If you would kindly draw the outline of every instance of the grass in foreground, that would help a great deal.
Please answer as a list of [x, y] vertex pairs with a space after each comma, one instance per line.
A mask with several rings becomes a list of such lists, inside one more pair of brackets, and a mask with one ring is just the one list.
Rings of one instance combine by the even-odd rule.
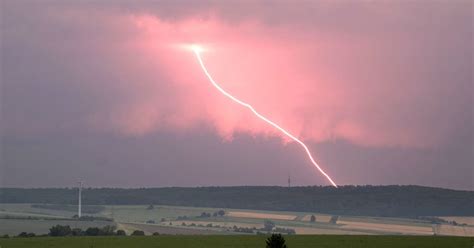
[[[123, 247], [132, 248], [170, 248], [174, 247], [187, 248], [212, 248], [214, 247], [219, 248], [223, 247], [234, 248], [264, 248], [266, 236], [226, 236], [222, 235], [218, 236], [164, 236], [126, 237], [60, 237], [56, 238], [48, 237], [0, 239], [0, 248], [22, 248], [26, 247], [45, 248], [61, 248], [65, 247], [72, 248], [103, 248], [110, 247], [119, 248]], [[331, 248], [335, 247], [352, 248], [408, 247], [419, 248], [453, 247], [462, 248], [472, 248], [474, 245], [474, 238], [470, 237], [451, 237], [429, 236], [360, 236], [326, 235], [296, 235], [292, 236], [285, 236], [289, 248]]]

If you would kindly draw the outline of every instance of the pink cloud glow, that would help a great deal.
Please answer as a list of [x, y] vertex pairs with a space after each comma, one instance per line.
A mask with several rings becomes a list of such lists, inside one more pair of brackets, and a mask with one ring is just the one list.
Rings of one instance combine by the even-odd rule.
[[[229, 140], [235, 132], [243, 132], [255, 135], [279, 135], [276, 131], [218, 93], [209, 84], [190, 51], [179, 49], [181, 44], [201, 44], [209, 50], [203, 54], [203, 59], [216, 80], [228, 91], [251, 104], [259, 111], [303, 139], [317, 142], [334, 139], [344, 139], [357, 144], [371, 146], [384, 145], [425, 146], [434, 144], [440, 137], [429, 136], [420, 127], [424, 123], [417, 120], [416, 114], [408, 113], [414, 122], [405, 125], [406, 113], [410, 105], [406, 103], [415, 100], [409, 97], [418, 90], [416, 86], [401, 82], [402, 90], [393, 89], [390, 85], [401, 77], [392, 71], [377, 65], [380, 53], [361, 59], [362, 54], [371, 54], [370, 42], [362, 42], [353, 37], [342, 40], [315, 31], [303, 32], [282, 27], [269, 27], [253, 20], [231, 25], [216, 18], [202, 19], [187, 19], [171, 22], [161, 20], [155, 16], [141, 15], [127, 18], [139, 32], [130, 45], [146, 61], [161, 72], [161, 77], [153, 77], [152, 70], [147, 81], [131, 82], [129, 86], [140, 92], [130, 103], [114, 108], [106, 120], [99, 115], [94, 115], [94, 122], [113, 126], [119, 131], [127, 134], [142, 135], [160, 128], [185, 129], [201, 123], [212, 125], [223, 138]], [[371, 70], [377, 70], [371, 76]]]

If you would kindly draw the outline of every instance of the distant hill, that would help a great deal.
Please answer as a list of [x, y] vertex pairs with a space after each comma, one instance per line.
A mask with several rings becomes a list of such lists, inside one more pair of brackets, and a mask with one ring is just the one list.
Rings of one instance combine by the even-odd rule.
[[[236, 187], [206, 187], [188, 188], [180, 187], [125, 189], [121, 188], [91, 188], [83, 190], [83, 204], [92, 205], [138, 205], [147, 204], [204, 207], [249, 209], [269, 210], [317, 212], [340, 215], [352, 215], [398, 217], [437, 216], [474, 216], [474, 191], [465, 191], [417, 186], [341, 186], [337, 188], [326, 186], [293, 187], [261, 186], [238, 186]], [[41, 188], [37, 189], [11, 188], [0, 188], [0, 203], [37, 203], [60, 204], [77, 204], [77, 190], [68, 188]]]

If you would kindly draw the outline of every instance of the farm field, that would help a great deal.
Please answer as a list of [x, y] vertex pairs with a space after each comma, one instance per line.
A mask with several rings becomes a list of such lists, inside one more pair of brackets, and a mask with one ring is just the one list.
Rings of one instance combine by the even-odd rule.
[[[67, 225], [84, 229], [88, 227], [110, 225], [115, 225], [129, 234], [136, 230], [141, 230], [150, 235], [155, 232], [163, 234], [180, 234], [189, 235], [202, 234], [206, 235], [219, 234], [249, 234], [260, 232], [266, 220], [272, 221], [277, 228], [291, 229], [297, 234], [371, 235], [419, 235], [474, 236], [474, 225], [470, 225], [470, 217], [452, 217], [448, 221], [457, 220], [461, 223], [468, 222], [464, 225], [454, 225], [447, 223], [434, 224], [426, 220], [403, 218], [366, 217], [362, 216], [335, 216], [323, 213], [294, 212], [209, 208], [153, 205], [119, 205], [87, 206], [91, 209], [101, 210], [88, 215], [113, 219], [115, 221], [78, 221], [71, 218], [76, 213], [73, 206], [54, 206], [55, 210], [43, 206], [39, 208], [29, 204], [0, 204], [0, 235], [6, 234], [15, 235], [21, 232], [33, 232], [37, 234], [46, 234], [51, 226], [58, 224]], [[311, 214], [316, 217], [316, 222], [310, 222]], [[226, 212], [221, 215], [216, 215], [219, 210]], [[200, 216], [204, 214], [208, 216]]]
[[455, 221], [460, 224], [463, 224], [470, 225], [474, 226], [474, 217], [468, 217], [450, 216], [438, 216], [438, 217], [447, 221]]
[[294, 215], [275, 214], [265, 213], [252, 212], [234, 211], [228, 211], [227, 216], [231, 217], [242, 218], [246, 218], [265, 219], [284, 220], [293, 220], [298, 216]]
[[[242, 248], [265, 247], [265, 240], [267, 236], [261, 235], [232, 235], [202, 236], [204, 235], [193, 236], [179, 235], [181, 236], [167, 235], [161, 236], [129, 237], [90, 237], [34, 238], [18, 238], [0, 239], [0, 246], [11, 248], [25, 248], [29, 247], [42, 248], [60, 248], [65, 247], [74, 248], [85, 247], [104, 248], [108, 247], [125, 248], [145, 248], [149, 247], [158, 248], [172, 248], [176, 247], [185, 248], [211, 248], [215, 247]], [[395, 247], [420, 248], [439, 248], [446, 247], [471, 248], [474, 244], [474, 238], [468, 237], [410, 236], [352, 236], [330, 235], [297, 235], [295, 236], [286, 236], [287, 244], [289, 248], [305, 248], [309, 247], [332, 248], [346, 247], [359, 248], [378, 248], [382, 247], [387, 248]]]

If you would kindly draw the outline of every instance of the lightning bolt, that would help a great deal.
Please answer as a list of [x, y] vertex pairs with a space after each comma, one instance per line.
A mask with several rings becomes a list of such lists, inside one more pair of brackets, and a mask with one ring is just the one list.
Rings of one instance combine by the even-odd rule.
[[240, 100], [224, 90], [218, 83], [216, 83], [208, 71], [202, 60], [200, 53], [202, 50], [202, 48], [194, 45], [192, 48], [201, 67], [207, 77], [214, 87], [227, 97], [239, 104], [247, 108], [255, 114], [259, 118], [272, 126], [288, 137], [295, 141], [303, 147], [311, 162], [319, 171], [323, 175], [327, 178], [332, 185], [337, 188], [337, 185], [331, 178], [316, 162], [311, 154], [310, 150], [308, 148], [303, 142], [287, 131], [258, 112], [249, 104]]

